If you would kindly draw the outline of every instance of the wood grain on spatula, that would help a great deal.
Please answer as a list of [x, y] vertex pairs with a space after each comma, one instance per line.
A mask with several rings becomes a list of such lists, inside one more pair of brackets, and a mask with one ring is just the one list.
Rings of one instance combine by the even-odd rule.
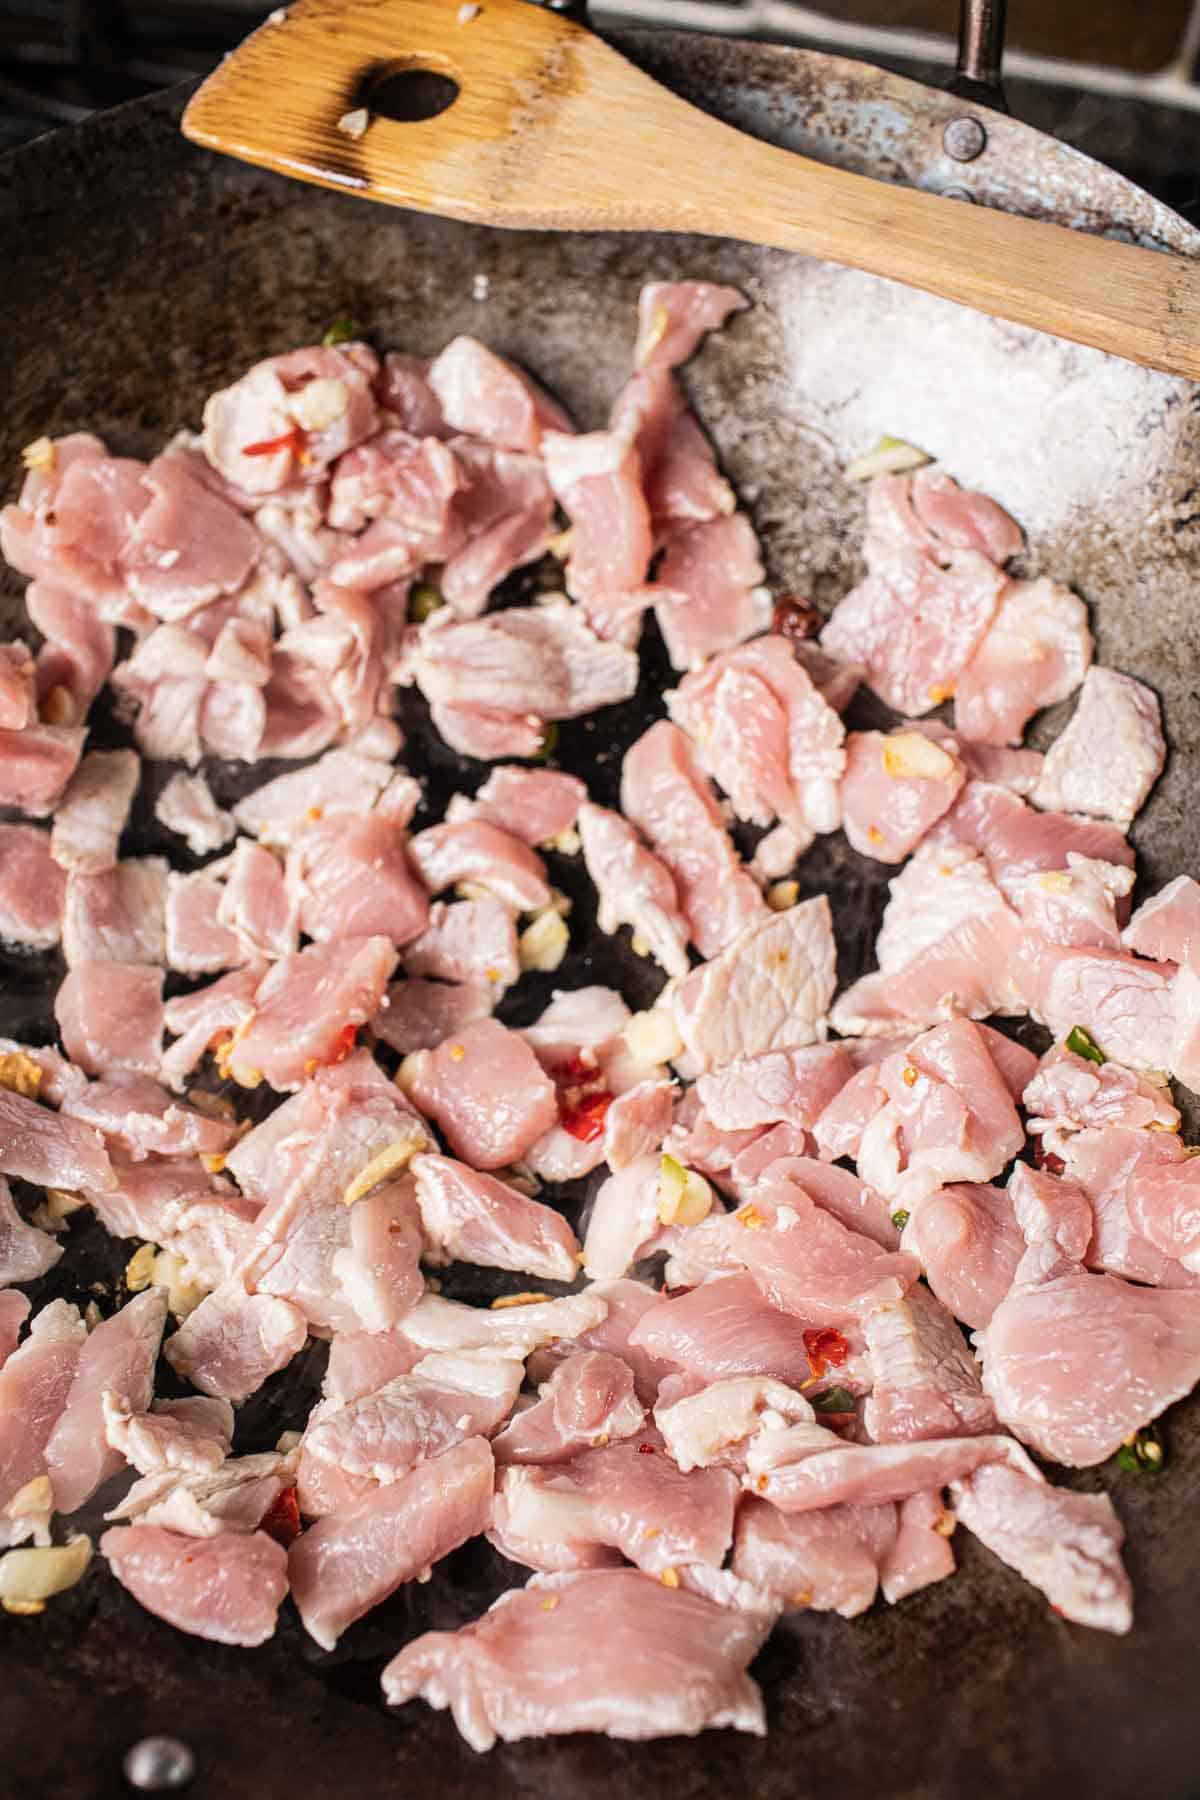
[[[202, 85], [185, 114], [183, 130], [196, 142], [289, 175], [400, 206], [509, 229], [687, 231], [780, 248], [869, 271], [997, 316], [1188, 378], [1200, 378], [1200, 263], [858, 176], [751, 139], [675, 97], [586, 30], [527, 0], [483, 0], [473, 9], [454, 0], [299, 0], [284, 18], [264, 24]], [[368, 111], [372, 83], [402, 70], [427, 70], [451, 77], [461, 91], [437, 117], [406, 123]], [[361, 137], [349, 135], [338, 122], [365, 105], [370, 117]]]

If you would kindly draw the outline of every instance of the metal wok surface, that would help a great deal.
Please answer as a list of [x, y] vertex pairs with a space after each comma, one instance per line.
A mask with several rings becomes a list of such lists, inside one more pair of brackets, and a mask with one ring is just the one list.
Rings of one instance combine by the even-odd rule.
[[[742, 286], [755, 304], [688, 369], [688, 388], [761, 532], [774, 584], [830, 603], [853, 579], [862, 498], [840, 479], [841, 463], [886, 432], [907, 436], [1007, 504], [1030, 533], [1029, 563], [1069, 580], [1092, 604], [1101, 657], [1153, 683], [1164, 698], [1173, 759], [1135, 833], [1146, 890], [1197, 862], [1200, 689], [1194, 594], [1200, 549], [1198, 419], [1192, 388], [848, 272], [733, 244], [682, 238], [509, 235], [377, 209], [203, 155], [178, 137], [178, 95], [134, 106], [0, 161], [0, 466], [7, 499], [22, 444], [42, 433], [94, 428], [118, 450], [144, 454], [198, 414], [205, 395], [259, 357], [313, 339], [340, 312], [362, 319], [377, 343], [431, 353], [457, 331], [473, 331], [533, 368], [586, 425], [598, 422], [628, 366], [633, 302], [644, 279], [702, 276]], [[100, 1568], [38, 1618], [0, 1617], [0, 1790], [18, 1800], [93, 1800], [122, 1793], [121, 1755], [148, 1731], [176, 1732], [195, 1749], [203, 1800], [401, 1794], [415, 1800], [562, 1795], [575, 1800], [708, 1800], [738, 1792], [764, 1800], [947, 1800], [1061, 1795], [1182, 1799], [1200, 1792], [1196, 1627], [1200, 1595], [1194, 1500], [1200, 1480], [1200, 1406], [1187, 1402], [1168, 1415], [1169, 1469], [1156, 1481], [1091, 1471], [1079, 1485], [1112, 1488], [1127, 1527], [1138, 1622], [1123, 1642], [1063, 1624], [1033, 1591], [959, 1533], [959, 1578], [849, 1624], [826, 1615], [785, 1619], [754, 1667], [765, 1688], [771, 1735], [762, 1742], [728, 1733], [636, 1746], [583, 1737], [498, 1748], [484, 1762], [462, 1744], [448, 1719], [417, 1705], [389, 1715], [378, 1699], [377, 1670], [407, 1634], [472, 1617], [511, 1576], [488, 1551], [470, 1546], [349, 1633], [333, 1657], [316, 1650], [286, 1608], [275, 1640], [257, 1651], [229, 1650], [180, 1635], [141, 1610]], [[902, 179], [971, 185], [984, 196], [1191, 249], [1186, 227], [1083, 158], [1043, 156], [1018, 126], [1007, 156], [963, 173], [938, 161], [942, 98], [914, 108], [911, 85], [831, 58], [661, 34], [623, 41], [656, 74], [746, 128]], [[801, 887], [833, 893], [844, 980], [867, 960], [888, 872], [852, 855], [838, 836], [805, 859]], [[612, 799], [621, 749], [655, 716], [668, 670], [651, 647], [638, 696], [625, 709], [563, 728], [558, 759]], [[643, 1001], [656, 983], [622, 945], [598, 937], [579, 876], [559, 858], [553, 876], [575, 896], [572, 961], [557, 980], [614, 979]], [[115, 1304], [127, 1250], [76, 1219], [69, 1252], [42, 1289]], [[52, 959], [7, 959], [0, 988], [0, 1031], [46, 1038], [57, 967]], [[265, 1444], [295, 1419], [321, 1370], [316, 1347], [244, 1409], [239, 1441]], [[427, 776], [433, 809], [483, 774], [430, 741], [418, 703], [406, 701], [410, 765]], [[0, 574], [0, 627], [19, 630], [19, 582]], [[145, 800], [128, 848], [163, 847]], [[554, 981], [519, 1002], [526, 1018]], [[221, 791], [249, 781], [222, 770]]]

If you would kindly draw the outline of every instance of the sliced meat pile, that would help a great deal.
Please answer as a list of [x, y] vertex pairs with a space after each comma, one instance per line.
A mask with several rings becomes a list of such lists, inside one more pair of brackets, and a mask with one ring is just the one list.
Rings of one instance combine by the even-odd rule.
[[[1, 935], [53, 984], [58, 1045], [0, 1041], [0, 1545], [87, 1565], [77, 1510], [103, 1507], [102, 1563], [144, 1610], [221, 1645], [262, 1644], [287, 1604], [322, 1651], [471, 1539], [531, 1573], [482, 1615], [394, 1646], [382, 1693], [448, 1710], [469, 1745], [593, 1729], [626, 1739], [765, 1726], [749, 1665], [782, 1613], [893, 1606], [953, 1573], [958, 1523], [1070, 1622], [1123, 1634], [1133, 1617], [1114, 1490], [1165, 1461], [1155, 1421], [1200, 1380], [1200, 1163], [1183, 1143], [1172, 1079], [1200, 1091], [1200, 885], [1185, 874], [1137, 905], [1130, 828], [1166, 757], [1157, 697], [1139, 679], [1095, 664], [1085, 602], [1049, 576], [1013, 573], [1023, 535], [1002, 507], [931, 463], [870, 482], [862, 578], [808, 643], [794, 603], [774, 607], [754, 532], [687, 401], [678, 369], [747, 303], [736, 291], [688, 281], [643, 290], [630, 375], [600, 429], [582, 433], [531, 376], [469, 336], [429, 361], [339, 341], [271, 356], [210, 397], [201, 425], [143, 463], [83, 433], [33, 444], [0, 536], [42, 646], [0, 645], [0, 804]], [[838, 894], [819, 891], [804, 853], [832, 832], [891, 875], [871, 972], [838, 989]], [[71, 1251], [70, 1215], [85, 1210], [130, 1252], [118, 1304], [47, 1300], [38, 1285]], [[235, 1412], [315, 1340], [328, 1343], [326, 1372], [279, 1437], [233, 1450]], [[677, 682], [636, 738], [625, 729], [644, 629], [662, 636]], [[592, 731], [595, 783], [553, 766], [559, 723]], [[1072, 716], [1044, 757], [1021, 744], [1033, 715], [1078, 693]], [[89, 742], [91, 706], [108, 683], [133, 743]], [[422, 776], [459, 754], [459, 792], [433, 817]], [[1103, 1469], [1104, 1492], [1058, 1487], [1042, 1464]], [[402, 758], [397, 689], [433, 751]], [[594, 978], [601, 938], [629, 976], [624, 995]], [[221, 763], [298, 762], [235, 789]], [[1042, 1026], [1040, 1057], [988, 1020]], [[862, 683], [891, 714], [842, 717]], [[570, 896], [599, 920], [585, 947]], [[155, 1395], [160, 1350], [177, 1385]]]

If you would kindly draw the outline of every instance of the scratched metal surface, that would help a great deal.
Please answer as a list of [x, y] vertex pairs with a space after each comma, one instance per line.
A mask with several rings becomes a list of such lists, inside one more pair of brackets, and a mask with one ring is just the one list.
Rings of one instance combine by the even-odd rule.
[[[1195, 786], [1200, 729], [1194, 589], [1200, 533], [1196, 406], [1190, 387], [848, 272], [732, 244], [681, 238], [506, 235], [374, 209], [202, 155], [177, 136], [179, 97], [162, 97], [33, 146], [0, 163], [0, 470], [13, 471], [20, 445], [43, 432], [96, 428], [119, 450], [144, 454], [199, 412], [204, 395], [259, 356], [306, 341], [344, 311], [366, 320], [377, 343], [431, 352], [456, 331], [473, 331], [532, 366], [587, 424], [599, 421], [629, 362], [633, 300], [644, 279], [701, 275], [742, 285], [755, 304], [688, 369], [687, 384], [761, 530], [774, 583], [831, 602], [853, 579], [861, 500], [838, 476], [842, 462], [884, 432], [903, 433], [1008, 504], [1030, 533], [1029, 562], [1070, 580], [1092, 604], [1103, 657], [1154, 683], [1164, 697], [1174, 752], [1135, 836], [1147, 889], [1196, 862]], [[287, 1608], [273, 1642], [248, 1653], [188, 1640], [141, 1611], [99, 1568], [37, 1620], [0, 1617], [0, 1728], [5, 1794], [79, 1800], [122, 1794], [121, 1754], [148, 1730], [178, 1731], [196, 1750], [202, 1800], [398, 1792], [417, 1800], [554, 1795], [709, 1800], [738, 1791], [767, 1800], [1058, 1796], [1185, 1798], [1200, 1792], [1195, 1696], [1200, 1575], [1193, 1525], [1200, 1456], [1195, 1405], [1169, 1414], [1170, 1474], [1144, 1485], [1104, 1470], [1078, 1478], [1083, 1487], [1112, 1486], [1128, 1531], [1138, 1624], [1123, 1642], [1061, 1624], [1033, 1591], [959, 1534], [960, 1578], [855, 1622], [799, 1615], [784, 1622], [757, 1661], [771, 1726], [764, 1743], [725, 1733], [635, 1747], [586, 1737], [499, 1749], [481, 1763], [444, 1717], [413, 1706], [389, 1715], [376, 1694], [381, 1661], [410, 1633], [471, 1618], [512, 1575], [486, 1548], [469, 1547], [351, 1631], [331, 1657], [307, 1642]], [[939, 145], [953, 102], [861, 66], [808, 53], [661, 34], [621, 40], [651, 71], [745, 129], [848, 165], [1194, 251], [1190, 229], [1106, 170], [1009, 122], [990, 121], [991, 147], [977, 165], [950, 165]], [[834, 894], [843, 979], [867, 965], [887, 875], [832, 838], [801, 865], [802, 888]], [[658, 714], [666, 667], [652, 646], [637, 699], [613, 714], [563, 727], [559, 760], [612, 800], [621, 748]], [[558, 858], [553, 875], [574, 897], [572, 961], [557, 980], [613, 980], [642, 1003], [656, 982], [623, 943], [598, 936], [578, 869]], [[69, 1254], [42, 1290], [116, 1301], [127, 1250], [77, 1220]], [[242, 1411], [239, 1445], [258, 1447], [301, 1418], [321, 1373], [317, 1346]], [[0, 1031], [48, 1037], [54, 960], [9, 958], [2, 966]], [[403, 718], [434, 809], [482, 774], [432, 740], [414, 700]], [[156, 771], [130, 832], [130, 849], [165, 847], [149, 812]], [[0, 575], [0, 622], [17, 629], [20, 583]], [[546, 998], [547, 979], [512, 1004], [524, 1019]], [[219, 770], [224, 795], [250, 784], [243, 773]], [[479, 273], [489, 276], [486, 304], [472, 298]]]

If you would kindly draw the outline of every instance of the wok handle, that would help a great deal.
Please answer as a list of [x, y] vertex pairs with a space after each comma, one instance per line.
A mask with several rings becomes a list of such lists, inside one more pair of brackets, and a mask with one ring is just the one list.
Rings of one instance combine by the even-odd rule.
[[1009, 109], [1002, 85], [1001, 72], [1006, 20], [1006, 0], [961, 0], [957, 63], [954, 76], [947, 85], [949, 91], [967, 100], [1006, 113]]

